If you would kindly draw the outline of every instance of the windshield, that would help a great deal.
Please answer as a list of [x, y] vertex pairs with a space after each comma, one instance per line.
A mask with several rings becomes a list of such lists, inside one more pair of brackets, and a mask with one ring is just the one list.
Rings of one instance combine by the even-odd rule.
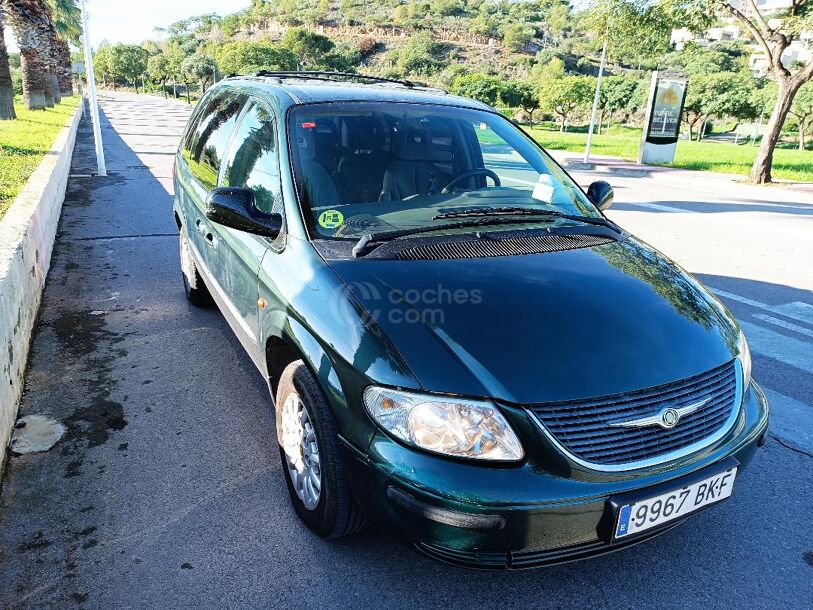
[[[510, 208], [523, 208], [602, 218], [577, 185], [541, 150], [505, 118], [490, 112], [425, 104], [331, 103], [297, 106], [289, 114], [289, 140], [300, 200], [312, 237], [322, 239], [351, 239], [399, 230], [459, 223], [459, 215], [465, 212], [486, 215]], [[516, 223], [552, 222], [550, 218], [521, 216]]]

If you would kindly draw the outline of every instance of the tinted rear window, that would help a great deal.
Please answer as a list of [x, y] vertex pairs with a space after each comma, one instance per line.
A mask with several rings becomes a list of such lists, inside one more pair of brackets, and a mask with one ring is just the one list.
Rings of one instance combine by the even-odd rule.
[[201, 184], [206, 191], [216, 187], [222, 160], [242, 107], [246, 100], [246, 95], [233, 91], [226, 91], [207, 101], [207, 107], [201, 115], [201, 119], [190, 134], [182, 153], [192, 174]]

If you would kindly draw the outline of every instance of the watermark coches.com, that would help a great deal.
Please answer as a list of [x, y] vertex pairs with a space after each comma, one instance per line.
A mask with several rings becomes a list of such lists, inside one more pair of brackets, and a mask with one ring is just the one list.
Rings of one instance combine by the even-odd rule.
[[402, 291], [388, 290], [384, 295], [376, 284], [365, 282], [349, 284], [349, 292], [355, 295], [362, 303], [373, 320], [394, 323], [439, 325], [444, 323], [448, 312], [447, 306], [478, 305], [483, 302], [482, 292], [479, 288], [469, 289], [456, 288], [452, 289], [440, 285], [426, 288], [412, 288]]

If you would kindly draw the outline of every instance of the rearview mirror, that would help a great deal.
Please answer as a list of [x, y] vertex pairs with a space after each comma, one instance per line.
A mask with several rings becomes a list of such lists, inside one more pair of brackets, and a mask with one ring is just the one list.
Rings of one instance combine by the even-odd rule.
[[614, 194], [612, 186], [605, 181], [596, 181], [591, 183], [587, 191], [588, 198], [597, 206], [599, 210], [605, 210], [610, 207], [614, 198]]
[[262, 212], [256, 208], [254, 194], [250, 189], [234, 187], [218, 187], [209, 192], [206, 199], [205, 215], [210, 220], [216, 223], [245, 232], [275, 239], [279, 234], [282, 226], [282, 218], [280, 214]]

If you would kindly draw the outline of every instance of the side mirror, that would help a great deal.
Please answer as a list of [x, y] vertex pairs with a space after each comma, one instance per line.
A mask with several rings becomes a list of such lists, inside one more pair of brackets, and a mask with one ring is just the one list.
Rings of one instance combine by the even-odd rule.
[[245, 232], [275, 239], [280, 233], [282, 226], [282, 215], [275, 213], [266, 213], [256, 209], [254, 193], [250, 189], [234, 187], [218, 187], [209, 192], [206, 199], [205, 215], [210, 220], [216, 223]]
[[608, 183], [604, 181], [596, 181], [591, 183], [587, 191], [587, 197], [597, 206], [599, 210], [605, 210], [610, 207], [614, 198], [614, 194], [612, 186]]

